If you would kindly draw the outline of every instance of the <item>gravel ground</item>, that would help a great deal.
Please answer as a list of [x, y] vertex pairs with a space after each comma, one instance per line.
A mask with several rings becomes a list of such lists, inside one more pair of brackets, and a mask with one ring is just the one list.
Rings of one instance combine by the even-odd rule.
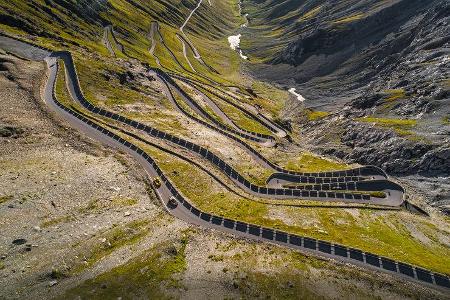
[[1, 231], [0, 240], [1, 269], [0, 276], [2, 292], [7, 298], [16, 296], [20, 298], [31, 289], [42, 288], [43, 292], [52, 281], [48, 276], [52, 269], [59, 268], [85, 245], [85, 241], [99, 235], [115, 226], [142, 218], [151, 218], [163, 212], [156, 198], [148, 193], [144, 175], [131, 160], [121, 154], [116, 154], [94, 142], [79, 136], [68, 128], [63, 122], [49, 118], [49, 114], [40, 102], [39, 94], [46, 68], [42, 63], [29, 62], [13, 59], [12, 63], [6, 62], [2, 63], [8, 70], [0, 73], [0, 126], [14, 129], [22, 133], [7, 137], [0, 137], [0, 224]]

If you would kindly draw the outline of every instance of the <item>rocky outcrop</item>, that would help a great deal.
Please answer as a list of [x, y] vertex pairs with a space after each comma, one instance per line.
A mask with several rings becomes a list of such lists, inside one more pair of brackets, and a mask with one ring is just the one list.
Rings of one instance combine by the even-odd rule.
[[[450, 176], [450, 144], [446, 143], [441, 146], [435, 143], [431, 143], [423, 139], [399, 136], [393, 129], [381, 128], [371, 124], [339, 120], [334, 119], [308, 123], [303, 126], [303, 131], [313, 144], [315, 149], [319, 149], [322, 154], [339, 158], [348, 162], [357, 163], [365, 165], [375, 165], [382, 168], [392, 175], [410, 175], [419, 174], [425, 176], [440, 176], [445, 177]], [[331, 141], [322, 135], [325, 132], [333, 132], [333, 135], [338, 135], [339, 141]], [[338, 132], [335, 128], [339, 128]]]
[[450, 176], [450, 147], [445, 147], [445, 146], [433, 150], [426, 153], [417, 165], [419, 173], [424, 175], [443, 176]]
[[340, 141], [351, 149], [345, 158], [348, 160], [364, 164], [376, 165], [381, 167], [391, 174], [410, 174], [417, 173], [420, 169], [418, 163], [423, 156], [431, 151], [435, 146], [426, 143], [411, 141], [406, 138], [398, 137], [393, 130], [378, 129], [373, 125], [360, 124], [352, 122], [346, 128]]

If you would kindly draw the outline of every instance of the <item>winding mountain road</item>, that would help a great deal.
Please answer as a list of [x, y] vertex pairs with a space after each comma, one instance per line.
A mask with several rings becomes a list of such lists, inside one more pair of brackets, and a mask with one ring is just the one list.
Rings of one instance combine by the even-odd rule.
[[275, 141], [273, 137], [244, 130], [240, 128], [236, 130], [218, 121], [207, 112], [174, 81], [170, 76], [161, 70], [155, 69], [149, 72], [149, 74], [159, 79], [166, 87], [166, 94], [177, 109], [182, 113], [191, 119], [205, 126], [205, 123], [200, 121], [200, 119], [195, 117], [186, 111], [178, 104], [170, 90], [173, 89], [192, 110], [200, 116], [214, 125], [214, 128], [218, 128], [223, 132], [227, 132], [257, 143], [263, 146], [270, 147], [275, 146]]
[[183, 55], [186, 61], [193, 72], [196, 73], [196, 71], [195, 69], [191, 63], [188, 57], [186, 42], [185, 41], [180, 35], [176, 34], [176, 36], [180, 41], [182, 43], [182, 47]]
[[[86, 99], [83, 95], [80, 88], [77, 75], [71, 54], [68, 52], [54, 52], [52, 55], [58, 56], [58, 58], [63, 60], [65, 65], [67, 85], [72, 98], [92, 113], [103, 116], [130, 126], [142, 131], [150, 136], [176, 144], [208, 161], [216, 167], [226, 176], [233, 181], [236, 185], [249, 194], [268, 199], [295, 199], [325, 201], [333, 201], [363, 204], [384, 205], [393, 207], [400, 206], [403, 202], [403, 188], [396, 184], [388, 181], [365, 181], [364, 186], [358, 183], [350, 182], [340, 183], [338, 187], [343, 186], [343, 192], [339, 192], [319, 190], [302, 190], [287, 188], [273, 188], [261, 186], [252, 183], [245, 178], [231, 166], [209, 150], [186, 140], [166, 133], [157, 129], [95, 106]], [[364, 193], [367, 191], [381, 191], [385, 192], [387, 196], [383, 198]]]
[[[54, 90], [58, 71], [58, 59], [62, 59], [66, 66], [66, 72], [67, 86], [72, 97], [76, 96], [74, 100], [86, 105], [94, 113], [123, 122], [128, 125], [142, 130], [144, 125], [110, 112], [92, 106], [82, 95], [71, 56], [69, 52], [54, 52], [44, 59], [48, 66], [48, 77], [43, 96], [45, 103], [57, 114], [69, 123], [72, 127], [105, 144], [124, 151], [136, 159], [151, 177], [159, 177], [161, 181], [161, 186], [154, 186], [156, 193], [169, 212], [175, 216], [186, 221], [197, 225], [230, 233], [237, 236], [277, 244], [306, 253], [310, 253], [345, 263], [350, 263], [368, 269], [381, 271], [396, 275], [404, 279], [417, 282], [448, 292], [450, 288], [450, 281], [448, 276], [440, 274], [415, 266], [396, 261], [370, 253], [325, 241], [318, 240], [260, 226], [229, 219], [203, 212], [191, 204], [176, 188], [154, 160], [142, 149], [60, 102], [56, 99]], [[336, 175], [346, 175], [363, 176], [367, 173], [379, 173], [370, 169], [361, 168], [347, 171], [316, 173], [312, 178], [326, 178], [327, 174]], [[172, 142], [177, 143], [180, 139], [152, 129], [155, 133]], [[29, 53], [39, 53], [29, 56], [33, 59], [42, 58], [42, 52], [36, 51], [23, 51], [19, 54], [26, 57]], [[16, 40], [13, 47], [33, 47], [28, 44], [18, 45]], [[173, 198], [179, 204], [174, 207], [168, 203]], [[0, 46], [5, 41], [5, 37], [0, 37]], [[371, 182], [368, 180], [361, 183]], [[214, 156], [210, 152], [209, 156]]]
[[[112, 56], [116, 57], [117, 55], [114, 50], [114, 48], [115, 48], [124, 54], [125, 54], [124, 47], [117, 39], [115, 36], [112, 25], [109, 25], [104, 27], [104, 31], [102, 41]], [[112, 45], [111, 41], [109, 38], [110, 35], [114, 45]]]
[[181, 33], [185, 39], [190, 45], [194, 52], [194, 57], [199, 60], [201, 59], [201, 55], [200, 54], [192, 43], [189, 39], [184, 32], [184, 29], [187, 24], [193, 15], [200, 6], [202, 4], [203, 0], [199, 0], [197, 6], [193, 9], [185, 20], [181, 27], [179, 29]]
[[[197, 84], [193, 83], [193, 81], [187, 79], [180, 76], [177, 79], [184, 83], [187, 86], [192, 89], [200, 95], [206, 103], [214, 112], [220, 116], [222, 120], [235, 129], [244, 133], [257, 136], [262, 138], [263, 135], [244, 129], [240, 127], [222, 110], [214, 100], [213, 100], [198, 88], [202, 88]], [[219, 99], [239, 110], [247, 117], [254, 120], [277, 136], [281, 138], [286, 137], [287, 133], [283, 130], [279, 128], [274, 126], [263, 118], [257, 116], [248, 110], [244, 108], [214, 92], [205, 89], [204, 91], [210, 93]]]
[[195, 59], [199, 61], [202, 65], [206, 67], [211, 71], [215, 73], [219, 73], [218, 72], [203, 60], [199, 52], [194, 45], [190, 40], [186, 34], [185, 35], [184, 29], [187, 24], [191, 18], [200, 6], [202, 4], [203, 0], [199, 0], [198, 4], [197, 5], [190, 13], [187, 17], [182, 25], [179, 29], [181, 33], [181, 36], [187, 44], [188, 44], [192, 51]]
[[[287, 132], [281, 128], [259, 112], [256, 112], [256, 108], [252, 107], [252, 108], [256, 113], [252, 112], [248, 109], [243, 107], [212, 90], [208, 90], [203, 86], [196, 82], [190, 79], [185, 78], [181, 76], [172, 76], [190, 85], [194, 88], [198, 90], [199, 89], [204, 89], [204, 90], [239, 110], [244, 114], [248, 116], [252, 119], [260, 124], [265, 127], [279, 137], [282, 138], [287, 136]], [[241, 100], [230, 94], [226, 94], [232, 98], [238, 102]], [[210, 99], [211, 102], [215, 102], [214, 101]]]
[[[102, 127], [60, 103], [54, 96], [54, 89], [58, 67], [57, 60], [60, 56], [54, 53], [47, 59], [50, 75], [46, 87], [44, 97], [47, 104], [66, 119], [70, 124], [90, 136], [106, 144], [127, 152], [139, 161], [150, 176], [161, 178], [162, 183], [160, 187], [155, 187], [157, 194], [169, 212], [179, 218], [197, 225], [231, 233], [238, 236], [256, 240], [270, 242], [304, 252], [309, 252], [343, 262], [347, 262], [367, 268], [392, 273], [409, 280], [415, 281], [438, 288], [450, 289], [450, 282], [447, 276], [429, 271], [418, 267], [394, 261], [390, 259], [340, 245], [287, 233], [242, 222], [228, 219], [203, 212], [194, 206], [178, 192], [175, 187], [158, 166], [156, 162], [141, 149], [133, 144], [110, 131]], [[180, 203], [174, 208], [169, 208], [169, 201], [172, 197]]]

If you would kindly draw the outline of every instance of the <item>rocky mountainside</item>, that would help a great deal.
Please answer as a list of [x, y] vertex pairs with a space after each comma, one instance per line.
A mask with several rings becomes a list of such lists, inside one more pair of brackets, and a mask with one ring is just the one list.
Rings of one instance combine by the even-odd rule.
[[[243, 34], [245, 50], [254, 62], [248, 66], [249, 72], [287, 88], [295, 87], [306, 99], [301, 105], [292, 100], [297, 112], [293, 114], [292, 110], [284, 117], [298, 125], [307, 140], [324, 154], [341, 158], [348, 161], [381, 166], [391, 174], [402, 175], [425, 176], [425, 182], [435, 182], [436, 178], [450, 176], [450, 83], [449, 79], [450, 51], [450, 2], [438, 0], [432, 1], [408, 0], [377, 1], [365, 0], [331, 1], [257, 1], [244, 1], [244, 13], [248, 13], [249, 27]], [[449, 201], [450, 191], [443, 189], [433, 194], [430, 198]], [[427, 185], [424, 190], [436, 191]]]
[[[263, 72], [261, 75], [286, 85], [293, 84], [303, 87], [303, 93], [313, 99], [327, 97], [321, 103], [335, 103], [350, 96], [356, 97], [362, 94], [360, 88], [376, 90], [407, 86], [409, 81], [417, 83], [415, 79], [424, 75], [417, 69], [427, 69], [428, 73], [436, 73], [437, 69], [443, 69], [448, 58], [449, 29], [448, 24], [449, 6], [448, 1], [393, 0], [388, 1], [355, 0], [339, 1], [285, 1], [277, 6], [273, 1], [246, 1], [244, 7], [249, 13], [251, 34], [246, 35], [249, 53], [264, 61], [266, 66], [254, 66], [258, 71], [269, 67], [272, 72]], [[444, 85], [445, 73], [442, 71], [434, 77], [422, 78], [421, 82], [434, 80]], [[442, 90], [434, 91], [438, 98], [446, 98]], [[427, 64], [433, 64], [435, 69], [428, 71]], [[252, 47], [254, 41], [259, 47]], [[429, 91], [418, 95], [433, 93]]]

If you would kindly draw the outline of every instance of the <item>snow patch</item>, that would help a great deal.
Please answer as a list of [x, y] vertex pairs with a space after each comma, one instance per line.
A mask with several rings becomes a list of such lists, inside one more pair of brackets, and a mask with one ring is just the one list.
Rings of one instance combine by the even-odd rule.
[[297, 97], [297, 98], [300, 102], [304, 102], [305, 100], [305, 98], [303, 96], [296, 92], [296, 88], [293, 88], [289, 89], [289, 92]]
[[229, 35], [228, 40], [230, 44], [231, 49], [236, 50], [238, 47], [239, 49], [241, 34], [239, 34], [234, 36], [230, 36]]
[[240, 42], [241, 34], [239, 34], [234, 36], [230, 36], [229, 35], [228, 40], [230, 44], [230, 47], [231, 49], [236, 51], [237, 49], [239, 52], [239, 54], [242, 59], [247, 60], [248, 58], [248, 57], [244, 55], [242, 49], [239, 48]]
[[244, 55], [242, 50], [238, 50], [241, 51], [239, 53], [241, 58], [245, 60], [249, 59], [248, 58], [248, 57]]
[[246, 22], [240, 26], [242, 27], [240, 28], [244, 28], [247, 27], [249, 22], [248, 23], [248, 18], [247, 18], [249, 14], [248, 13], [244, 15], [244, 17], [246, 20]]

